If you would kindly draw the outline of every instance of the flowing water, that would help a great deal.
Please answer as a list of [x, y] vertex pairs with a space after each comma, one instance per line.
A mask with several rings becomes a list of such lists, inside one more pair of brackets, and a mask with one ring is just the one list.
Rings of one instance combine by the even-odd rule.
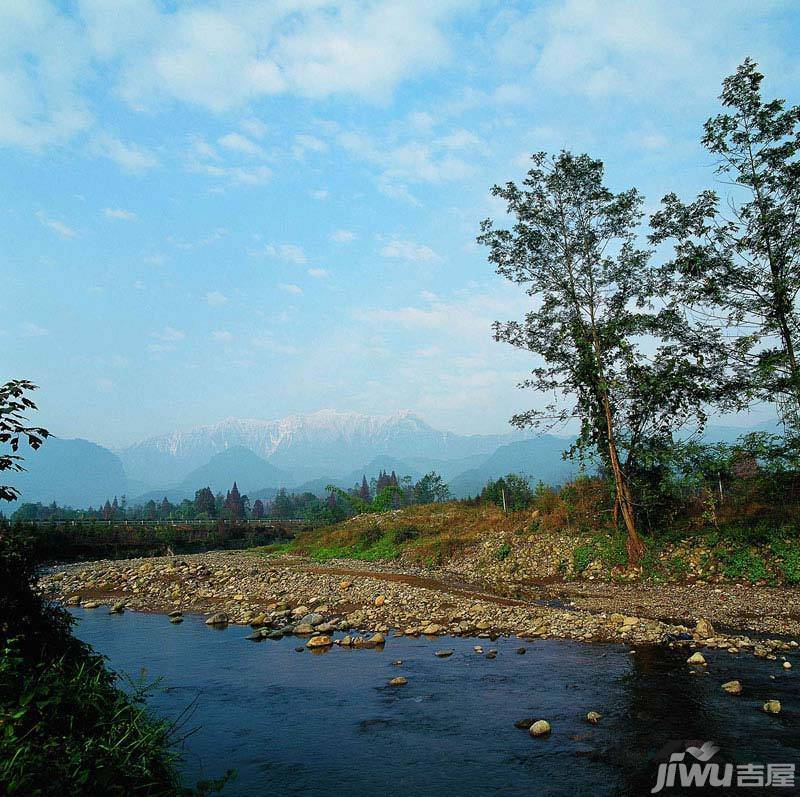
[[[687, 651], [541, 640], [415, 639], [389, 637], [384, 650], [333, 648], [321, 654], [294, 651], [302, 639], [254, 642], [243, 639], [250, 630], [232, 625], [219, 631], [188, 615], [181, 625], [171, 625], [164, 616], [132, 613], [109, 615], [102, 609], [72, 611], [78, 620], [76, 634], [109, 658], [112, 669], [136, 677], [143, 668], [149, 679], [164, 679], [149, 703], [159, 715], [176, 718], [193, 704], [187, 727], [197, 729], [184, 743], [184, 770], [189, 781], [220, 775], [230, 767], [239, 774], [222, 792], [229, 795], [509, 795], [647, 795], [655, 784], [658, 762], [690, 741], [714, 741], [722, 749], [716, 760], [743, 763], [800, 763], [800, 660], [788, 672], [778, 663], [708, 650], [708, 671], [696, 673], [686, 665]], [[692, 789], [664, 790], [662, 794], [789, 794], [791, 788]], [[553, 726], [550, 737], [535, 740], [513, 723], [525, 717], [548, 720]], [[737, 697], [724, 693], [719, 684], [734, 678], [743, 681], [744, 693]], [[759, 710], [765, 699], [779, 698], [784, 708], [777, 717]], [[475, 643], [499, 651], [493, 660], [472, 651]], [[388, 681], [401, 674], [409, 680], [405, 687], [389, 687]], [[589, 710], [604, 716], [596, 727], [584, 719]], [[448, 659], [433, 655], [441, 648], [455, 651]]]

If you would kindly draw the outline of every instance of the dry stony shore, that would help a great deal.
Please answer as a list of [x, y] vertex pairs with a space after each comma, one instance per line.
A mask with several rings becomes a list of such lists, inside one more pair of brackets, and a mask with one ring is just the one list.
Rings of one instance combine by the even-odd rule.
[[267, 557], [247, 552], [210, 552], [202, 554], [129, 560], [106, 560], [55, 567], [41, 578], [40, 585], [45, 594], [64, 603], [102, 610], [102, 606], [168, 614], [193, 613], [217, 616], [217, 621], [251, 625], [258, 630], [254, 636], [331, 635], [350, 632], [474, 636], [492, 639], [500, 635], [666, 645], [691, 648], [709, 647], [774, 659], [796, 648], [799, 628], [795, 591], [736, 587], [684, 587], [670, 586], [553, 584], [529, 587], [523, 600], [500, 596], [442, 573], [348, 561], [333, 561], [320, 565], [298, 557]]

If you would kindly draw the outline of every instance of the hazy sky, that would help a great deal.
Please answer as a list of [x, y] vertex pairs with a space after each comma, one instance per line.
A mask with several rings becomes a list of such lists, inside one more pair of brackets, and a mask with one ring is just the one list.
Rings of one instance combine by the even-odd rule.
[[501, 210], [488, 194], [491, 184], [522, 177], [530, 151], [570, 148], [603, 158], [612, 188], [640, 187], [652, 208], [669, 189], [688, 195], [713, 181], [712, 166], [698, 143], [702, 122], [716, 111], [720, 82], [748, 54], [761, 63], [768, 93], [800, 100], [800, 6], [793, 2], [478, 2], [401, 0], [397, 2], [68, 0], [0, 0], [0, 276], [0, 379], [28, 377], [41, 384], [39, 419], [57, 433], [115, 444], [228, 416], [268, 418], [326, 407], [381, 413], [408, 407], [436, 426], [457, 431], [503, 431], [509, 415], [538, 401], [514, 388], [530, 363], [528, 357], [490, 339], [489, 323], [521, 314], [526, 297], [494, 275], [474, 240], [480, 220]]

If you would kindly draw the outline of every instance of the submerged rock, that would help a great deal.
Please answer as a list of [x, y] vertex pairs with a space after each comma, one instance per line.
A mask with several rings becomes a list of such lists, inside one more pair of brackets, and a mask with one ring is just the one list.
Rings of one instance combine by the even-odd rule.
[[525, 719], [516, 720], [514, 724], [516, 728], [523, 730], [529, 730], [534, 723], [536, 722], [535, 718], [523, 718]]
[[602, 719], [602, 715], [598, 712], [594, 711], [589, 711], [586, 716], [587, 721], [591, 724], [596, 724]]
[[394, 678], [389, 681], [389, 686], [393, 686], [393, 687], [406, 685], [408, 682], [406, 678], [402, 676], [399, 676]]
[[779, 714], [781, 711], [781, 704], [779, 700], [772, 699], [765, 702], [762, 707], [764, 712], [775, 715]]
[[205, 625], [227, 625], [229, 621], [228, 615], [223, 612], [218, 612], [208, 617], [205, 621]]
[[109, 611], [109, 614], [121, 614], [124, 612], [126, 603], [123, 599], [113, 604]]
[[442, 658], [446, 658], [452, 655], [454, 651], [451, 649], [447, 649], [445, 650], [439, 650], [435, 651], [435, 656]]
[[687, 663], [691, 665], [707, 666], [707, 662], [703, 655], [698, 651], [691, 655], [692, 656], [687, 659]]
[[732, 680], [722, 684], [721, 688], [729, 694], [733, 695], [737, 695], [741, 694], [742, 690], [742, 686], [740, 680]]
[[331, 637], [327, 635], [318, 635], [311, 637], [306, 644], [307, 647], [312, 648], [318, 648], [329, 647], [333, 645], [333, 641]]

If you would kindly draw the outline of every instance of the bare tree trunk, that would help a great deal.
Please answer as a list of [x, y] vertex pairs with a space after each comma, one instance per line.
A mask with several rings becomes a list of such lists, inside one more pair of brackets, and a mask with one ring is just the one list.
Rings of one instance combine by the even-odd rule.
[[622, 516], [627, 533], [626, 547], [628, 552], [629, 564], [636, 565], [644, 553], [645, 547], [636, 527], [632, 496], [621, 466], [616, 445], [612, 413], [607, 397], [603, 397], [603, 403], [607, 429], [609, 458], [615, 483], [615, 510], [618, 508]]

